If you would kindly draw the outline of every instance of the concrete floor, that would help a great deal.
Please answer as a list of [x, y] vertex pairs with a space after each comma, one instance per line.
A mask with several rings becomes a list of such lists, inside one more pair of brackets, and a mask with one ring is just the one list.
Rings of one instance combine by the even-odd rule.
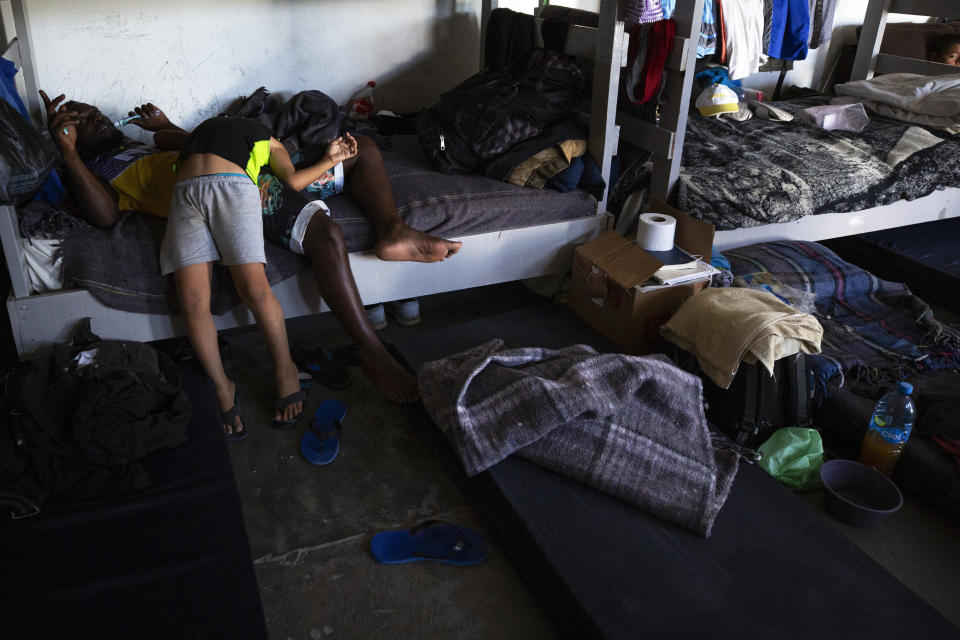
[[[517, 575], [419, 432], [405, 419], [401, 410], [378, 394], [355, 367], [353, 384], [346, 390], [331, 391], [315, 384], [307, 403], [308, 416], [325, 397], [338, 398], [348, 406], [338, 459], [326, 467], [311, 466], [299, 454], [299, 440], [305, 425], [283, 432], [268, 427], [274, 395], [265, 345], [256, 330], [240, 329], [223, 334], [229, 345], [228, 372], [237, 381], [250, 437], [230, 446], [270, 635], [274, 639], [358, 638], [549, 639], [563, 635]], [[960, 524], [907, 497], [905, 508], [876, 530], [861, 530], [835, 523], [858, 545], [960, 627]], [[377, 564], [369, 553], [369, 539], [376, 531], [409, 527], [431, 517], [467, 525], [485, 533], [491, 548], [487, 563], [463, 569], [429, 562], [387, 566]], [[398, 341], [419, 331], [464, 322], [544, 301], [516, 283], [429, 297], [422, 300], [423, 324], [406, 329], [392, 324], [380, 334], [384, 340]], [[330, 349], [347, 341], [330, 313], [288, 322], [291, 343]], [[814, 510], [824, 511], [820, 491], [804, 496]]]

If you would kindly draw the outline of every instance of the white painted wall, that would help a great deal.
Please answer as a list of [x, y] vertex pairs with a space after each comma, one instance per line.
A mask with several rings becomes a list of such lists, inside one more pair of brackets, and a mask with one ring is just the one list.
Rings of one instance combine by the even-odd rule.
[[320, 89], [342, 104], [369, 80], [377, 81], [376, 106], [406, 112], [434, 103], [441, 93], [478, 70], [480, 0], [152, 0], [26, 0], [40, 85], [51, 97], [60, 94], [99, 106], [108, 115], [125, 115], [133, 106], [150, 101], [161, 107], [173, 121], [189, 129], [262, 85], [285, 98], [301, 90]]

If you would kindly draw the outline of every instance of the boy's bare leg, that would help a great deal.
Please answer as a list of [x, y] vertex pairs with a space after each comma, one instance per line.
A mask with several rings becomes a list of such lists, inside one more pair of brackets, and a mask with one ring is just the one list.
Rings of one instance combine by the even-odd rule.
[[[241, 299], [253, 314], [258, 326], [263, 333], [274, 363], [276, 388], [279, 398], [283, 398], [300, 390], [297, 366], [291, 358], [282, 308], [272, 291], [266, 277], [263, 264], [259, 262], [229, 266], [231, 275]], [[299, 401], [275, 412], [274, 420], [291, 420], [302, 413], [303, 405]]]
[[321, 295], [356, 345], [364, 373], [381, 392], [393, 401], [402, 403], [414, 401], [417, 397], [416, 379], [393, 358], [377, 337], [368, 320], [349, 265], [348, 254], [341, 230], [338, 225], [319, 211], [312, 218], [307, 228], [303, 244], [307, 255], [311, 258], [316, 279]]
[[[211, 263], [204, 263], [185, 267], [176, 271], [174, 277], [178, 299], [186, 321], [188, 337], [200, 363], [213, 382], [220, 412], [224, 413], [233, 408], [236, 386], [225, 374], [218, 347], [217, 331], [210, 309], [211, 281]], [[243, 432], [244, 426], [238, 414], [232, 424], [223, 424], [225, 434]]]
[[414, 229], [404, 222], [397, 211], [388, 177], [384, 167], [381, 154], [373, 141], [363, 136], [357, 136], [358, 154], [343, 164], [349, 177], [345, 182], [345, 190], [369, 218], [377, 233], [378, 238], [375, 248], [376, 255], [382, 260], [399, 261], [432, 262], [442, 261], [458, 252], [463, 243], [438, 238]]

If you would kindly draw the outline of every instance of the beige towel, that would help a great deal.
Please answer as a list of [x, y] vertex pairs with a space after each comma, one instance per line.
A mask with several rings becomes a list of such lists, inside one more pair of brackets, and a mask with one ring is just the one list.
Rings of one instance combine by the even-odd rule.
[[709, 288], [689, 298], [660, 330], [663, 337], [696, 356], [702, 369], [720, 388], [728, 388], [742, 361], [753, 364], [759, 361], [772, 376], [774, 360], [800, 352], [811, 354], [819, 353], [823, 329], [812, 315], [798, 312], [768, 292], [740, 287], [725, 288]]

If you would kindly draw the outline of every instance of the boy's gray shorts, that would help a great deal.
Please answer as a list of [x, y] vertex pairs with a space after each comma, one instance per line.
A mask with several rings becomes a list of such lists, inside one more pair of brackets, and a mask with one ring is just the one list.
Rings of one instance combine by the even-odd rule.
[[175, 185], [170, 205], [166, 230], [160, 252], [161, 273], [165, 275], [190, 265], [218, 261], [227, 266], [258, 262], [266, 264], [262, 224], [261, 205], [258, 187], [244, 174], [215, 174], [186, 179]]

